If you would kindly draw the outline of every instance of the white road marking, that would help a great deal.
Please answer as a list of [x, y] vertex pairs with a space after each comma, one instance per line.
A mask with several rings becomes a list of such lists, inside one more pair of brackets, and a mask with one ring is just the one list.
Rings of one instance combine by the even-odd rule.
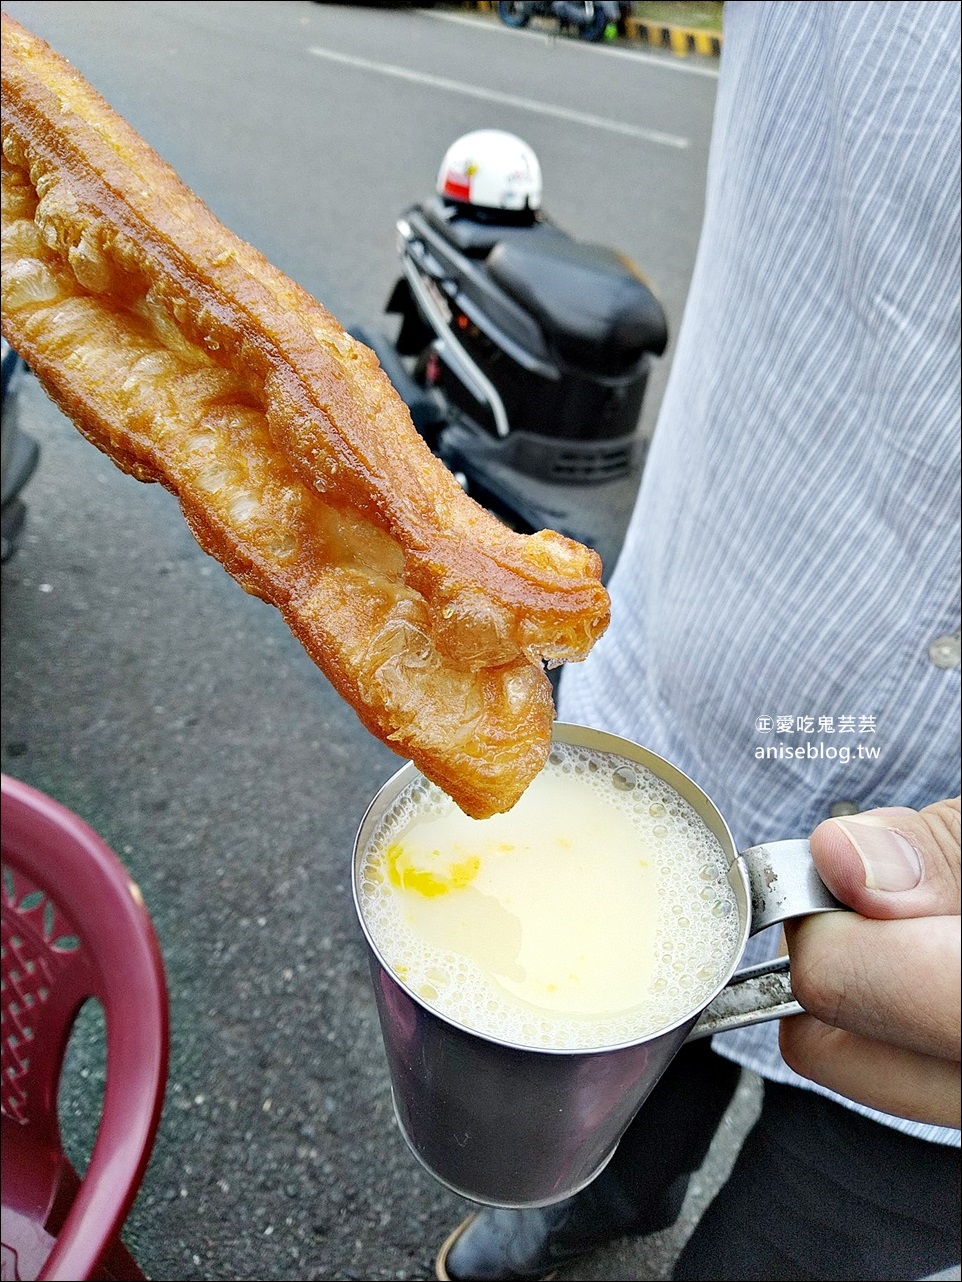
[[717, 67], [706, 66], [687, 58], [667, 54], [661, 55], [627, 49], [606, 44], [590, 44], [563, 37], [556, 37], [548, 30], [513, 29], [498, 21], [491, 21], [476, 17], [443, 11], [422, 10], [419, 16], [456, 23], [499, 34], [544, 40], [565, 39], [566, 45], [589, 54], [598, 54], [632, 60], [667, 71], [675, 71], [717, 79], [719, 74]]
[[312, 45], [307, 51], [313, 56], [374, 73], [538, 114], [676, 149], [687, 149], [690, 145], [690, 139], [684, 137], [517, 96], [391, 64], [382, 63]]

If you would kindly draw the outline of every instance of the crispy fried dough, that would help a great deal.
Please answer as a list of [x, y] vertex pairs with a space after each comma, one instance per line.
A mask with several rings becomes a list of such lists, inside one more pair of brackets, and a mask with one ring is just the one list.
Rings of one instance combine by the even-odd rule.
[[596, 554], [552, 531], [518, 536], [473, 502], [428, 449], [372, 352], [351, 338], [324, 308], [225, 227], [68, 63], [4, 14], [3, 19], [2, 332], [38, 375], [47, 392], [84, 435], [138, 480], [159, 482], [175, 495], [197, 540], [245, 589], [276, 606], [308, 653], [372, 733], [417, 766], [476, 818], [509, 809], [546, 760], [554, 711], [543, 664], [583, 658], [607, 624], [609, 606]]

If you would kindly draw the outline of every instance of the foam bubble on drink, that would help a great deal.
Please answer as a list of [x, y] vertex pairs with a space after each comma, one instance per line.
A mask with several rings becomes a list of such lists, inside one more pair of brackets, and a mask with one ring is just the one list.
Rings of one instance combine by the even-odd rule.
[[536, 1048], [577, 1049], [615, 1045], [649, 1035], [704, 1005], [727, 973], [739, 942], [739, 917], [721, 846], [687, 802], [648, 769], [624, 759], [572, 745], [556, 744], [545, 768], [510, 813], [481, 821], [469, 820], [440, 789], [420, 778], [407, 788], [378, 826], [360, 871], [359, 900], [371, 936], [386, 965], [427, 1005], [468, 1028], [502, 1040]]

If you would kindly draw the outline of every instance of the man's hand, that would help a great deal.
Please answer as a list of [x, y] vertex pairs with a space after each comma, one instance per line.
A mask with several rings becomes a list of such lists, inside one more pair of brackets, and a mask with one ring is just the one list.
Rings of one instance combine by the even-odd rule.
[[958, 798], [915, 811], [902, 808], [883, 809], [822, 823], [810, 837], [814, 862], [829, 889], [855, 912], [814, 915], [786, 924], [794, 994], [808, 1013], [781, 1021], [780, 1042], [784, 1058], [797, 1072], [849, 1098], [897, 1116], [957, 1127], [960, 1120], [960, 805]]

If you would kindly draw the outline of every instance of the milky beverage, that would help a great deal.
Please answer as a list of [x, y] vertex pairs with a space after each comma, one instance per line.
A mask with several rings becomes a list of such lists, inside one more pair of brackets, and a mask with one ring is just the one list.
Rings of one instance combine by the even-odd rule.
[[361, 869], [359, 901], [370, 934], [384, 962], [424, 1004], [475, 1032], [527, 1047], [570, 1050], [615, 1045], [644, 1038], [705, 1005], [730, 969], [739, 941], [739, 917], [721, 846], [687, 802], [644, 767], [616, 756], [562, 743], [554, 744], [548, 764], [509, 813], [478, 822], [468, 818], [439, 789], [420, 778], [402, 793], [376, 831]]

